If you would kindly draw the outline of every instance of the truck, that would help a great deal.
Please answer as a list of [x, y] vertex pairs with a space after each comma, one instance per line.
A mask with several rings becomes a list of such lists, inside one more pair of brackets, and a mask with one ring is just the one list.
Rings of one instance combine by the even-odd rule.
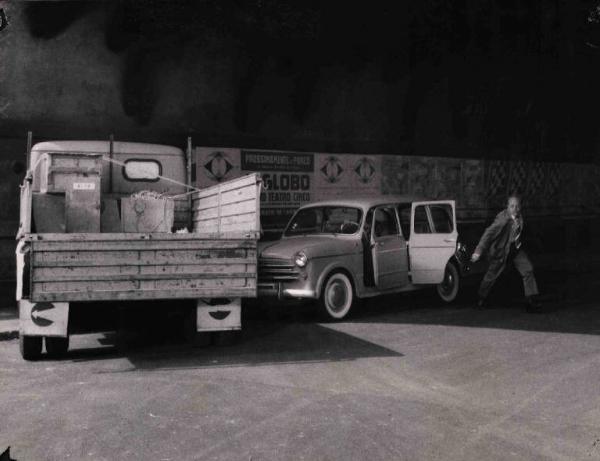
[[32, 145], [30, 134], [27, 151], [27, 172], [20, 189], [20, 222], [17, 237], [16, 260], [17, 299], [19, 311], [20, 353], [26, 361], [43, 357], [43, 343], [48, 356], [60, 356], [68, 351], [70, 334], [77, 329], [73, 321], [73, 306], [84, 311], [95, 306], [101, 310], [116, 303], [126, 309], [130, 304], [143, 307], [157, 300], [164, 309], [174, 309], [184, 301], [191, 306], [190, 324], [193, 331], [235, 331], [241, 329], [241, 298], [257, 297], [257, 242], [260, 236], [260, 174], [254, 173], [199, 191], [192, 186], [192, 149], [190, 138], [186, 150], [171, 146], [133, 142], [103, 141], [46, 141]]

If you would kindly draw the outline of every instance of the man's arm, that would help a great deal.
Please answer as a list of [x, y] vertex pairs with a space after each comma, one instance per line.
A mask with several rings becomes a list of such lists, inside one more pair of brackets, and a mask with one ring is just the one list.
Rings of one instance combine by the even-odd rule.
[[484, 232], [471, 258], [472, 262], [476, 262], [481, 256], [489, 247], [492, 241], [496, 239], [500, 232], [501, 232], [507, 221], [505, 213], [501, 212], [496, 217], [494, 221]]

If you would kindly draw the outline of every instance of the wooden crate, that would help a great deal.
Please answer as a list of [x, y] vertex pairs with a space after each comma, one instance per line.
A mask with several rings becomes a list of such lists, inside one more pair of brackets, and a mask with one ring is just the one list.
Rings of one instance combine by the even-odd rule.
[[191, 234], [83, 234], [31, 234], [26, 238], [31, 244], [31, 302], [48, 301], [135, 300], [150, 299], [256, 297], [257, 240], [231, 234], [228, 238], [213, 238]]
[[193, 195], [193, 212], [194, 232], [203, 233], [216, 233], [245, 232], [255, 234], [260, 233], [260, 196], [261, 178], [259, 173], [253, 173], [201, 191]]
[[72, 153], [68, 154], [56, 152], [44, 153], [40, 165], [40, 192], [45, 193], [64, 193], [71, 189], [73, 182], [83, 182], [90, 177], [100, 177], [102, 170], [102, 154], [91, 154], [87, 153], [75, 154]]

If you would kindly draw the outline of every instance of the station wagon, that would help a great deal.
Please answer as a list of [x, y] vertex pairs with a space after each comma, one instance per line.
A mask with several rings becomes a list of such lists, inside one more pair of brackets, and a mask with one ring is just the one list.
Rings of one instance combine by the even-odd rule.
[[401, 292], [434, 286], [442, 300], [450, 302], [456, 298], [459, 290], [464, 248], [458, 241], [454, 200], [440, 200], [434, 201], [407, 196], [381, 196], [358, 199], [338, 199], [313, 203], [299, 208], [292, 217], [278, 241], [264, 243], [260, 249], [258, 277], [258, 295], [281, 298], [316, 299], [323, 315], [329, 320], [341, 320], [349, 314], [359, 299], [389, 293]]

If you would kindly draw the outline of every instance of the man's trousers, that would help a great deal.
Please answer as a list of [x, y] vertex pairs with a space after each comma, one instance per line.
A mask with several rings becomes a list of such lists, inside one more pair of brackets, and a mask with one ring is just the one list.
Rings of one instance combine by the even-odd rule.
[[508, 256], [505, 258], [496, 258], [491, 260], [490, 265], [480, 285], [479, 292], [479, 297], [485, 299], [488, 295], [494, 284], [506, 267], [511, 261], [521, 276], [523, 281], [524, 293], [526, 297], [536, 295], [539, 293], [531, 262], [524, 250], [521, 249], [517, 250], [512, 246]]

